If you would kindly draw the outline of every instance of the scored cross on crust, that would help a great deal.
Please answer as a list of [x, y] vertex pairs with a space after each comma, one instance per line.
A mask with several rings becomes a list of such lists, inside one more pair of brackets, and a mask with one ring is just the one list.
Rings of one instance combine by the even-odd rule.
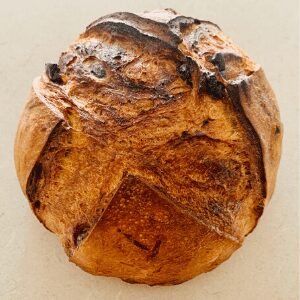
[[87, 29], [61, 56], [58, 64], [47, 64], [45, 74], [36, 79], [20, 123], [16, 139], [15, 152], [16, 167], [21, 186], [39, 220], [50, 230], [58, 235], [70, 259], [88, 272], [99, 275], [116, 276], [130, 282], [153, 284], [176, 284], [189, 279], [200, 273], [209, 271], [226, 259], [241, 245], [246, 235], [253, 230], [273, 190], [280, 154], [282, 131], [275, 97], [265, 78], [262, 70], [213, 23], [180, 16], [169, 10], [141, 14], [117, 13], [101, 18], [90, 25]]

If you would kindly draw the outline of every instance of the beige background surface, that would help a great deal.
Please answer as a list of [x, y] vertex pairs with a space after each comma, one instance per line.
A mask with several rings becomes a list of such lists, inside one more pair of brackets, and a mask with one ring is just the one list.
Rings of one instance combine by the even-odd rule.
[[[137, 299], [173, 299], [196, 300], [225, 299], [287, 300], [298, 299], [298, 246], [297, 242], [298, 224], [297, 218], [298, 210], [298, 93], [298, 12], [297, 1], [257, 0], [244, 0], [159, 1], [98, 1], [36, 1], [32, 0], [20, 1], [6, 1], [0, 0], [0, 120], [1, 124], [0, 143], [0, 299], [114, 299], [118, 300]], [[142, 285], [131, 285], [114, 278], [94, 277], [85, 273], [68, 261], [55, 236], [45, 230], [33, 216], [19, 187], [15, 174], [13, 160], [13, 143], [16, 126], [33, 78], [42, 72], [45, 62], [55, 62], [63, 49], [92, 21], [102, 15], [115, 11], [130, 11], [135, 12], [164, 7], [172, 7], [184, 14], [215, 22], [258, 62], [262, 64], [278, 98], [285, 130], [282, 159], [275, 193], [256, 230], [246, 240], [243, 247], [239, 250], [226, 262], [211, 273], [205, 274], [179, 286], [167, 287], [150, 287]]]

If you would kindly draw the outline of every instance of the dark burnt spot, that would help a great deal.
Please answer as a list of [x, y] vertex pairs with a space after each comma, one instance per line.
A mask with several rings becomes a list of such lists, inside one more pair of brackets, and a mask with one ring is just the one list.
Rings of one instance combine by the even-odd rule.
[[225, 94], [225, 88], [223, 84], [219, 81], [217, 79], [215, 75], [212, 75], [207, 77], [206, 85], [207, 89], [207, 92], [212, 95], [215, 99], [220, 99], [224, 98]]
[[204, 121], [203, 119], [202, 126], [207, 126], [209, 123], [209, 119], [205, 119]]
[[74, 229], [73, 234], [73, 240], [74, 244], [76, 247], [84, 240], [87, 235], [90, 228], [91, 227], [87, 224], [86, 223], [82, 224], [78, 224]]
[[198, 91], [199, 89], [199, 93], [206, 93], [210, 94], [213, 98], [218, 99], [223, 99], [225, 96], [225, 87], [222, 82], [219, 81], [215, 75], [209, 72], [203, 72], [200, 77]]
[[157, 240], [151, 252], [150, 257], [151, 258], [153, 258], [157, 256], [159, 252], [162, 242], [161, 240]]
[[198, 87], [198, 92], [201, 94], [206, 92], [206, 74], [204, 73], [200, 73], [200, 75]]
[[184, 140], [188, 139], [191, 135], [190, 135], [188, 131], [183, 131], [181, 135], [181, 139]]
[[179, 24], [179, 28], [181, 32], [185, 30], [187, 28], [188, 28], [191, 23], [189, 22], [183, 21], [185, 22], [180, 22]]
[[62, 84], [63, 83], [62, 79], [60, 75], [60, 69], [57, 64], [53, 64], [49, 63], [45, 65], [46, 73], [46, 74], [51, 81], [58, 84]]
[[186, 81], [187, 84], [191, 87], [193, 86], [192, 79], [192, 68], [193, 62], [191, 58], [187, 57], [187, 59], [186, 63], [184, 63], [178, 66], [177, 69], [178, 73], [179, 73], [182, 80]]
[[262, 203], [258, 205], [254, 208], [254, 211], [257, 217], [259, 217], [263, 214], [264, 208], [264, 204]]
[[92, 65], [91, 64], [90, 70], [92, 74], [96, 77], [100, 79], [104, 78], [106, 76], [106, 72], [104, 68], [101, 64], [97, 63]]
[[34, 209], [39, 209], [41, 205], [41, 204], [40, 200], [35, 200], [33, 204]]
[[38, 180], [42, 177], [43, 169], [43, 165], [41, 163], [37, 163], [34, 169], [34, 176], [36, 180]]
[[222, 53], [216, 53], [210, 60], [210, 62], [218, 68], [220, 72], [224, 71], [225, 69], [225, 62], [224, 57]]
[[191, 74], [189, 68], [187, 64], [183, 64], [179, 66], [178, 71], [179, 73], [181, 78], [185, 81], [191, 86], [192, 84], [191, 78]]
[[275, 130], [275, 134], [280, 134], [281, 131], [280, 126], [276, 126]]

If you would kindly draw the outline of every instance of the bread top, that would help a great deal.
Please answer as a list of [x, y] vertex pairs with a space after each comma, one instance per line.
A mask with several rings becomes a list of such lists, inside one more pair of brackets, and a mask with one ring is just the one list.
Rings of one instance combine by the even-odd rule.
[[124, 182], [132, 177], [137, 178], [162, 198], [174, 204], [178, 209], [217, 234], [238, 244], [254, 227], [273, 191], [280, 155], [282, 131], [276, 99], [261, 69], [213, 23], [179, 15], [170, 9], [137, 15], [130, 13], [116, 13], [101, 18], [89, 25], [84, 33], [61, 55], [58, 64], [47, 64], [45, 73], [34, 81], [32, 92], [22, 117], [16, 139], [15, 156], [17, 172], [24, 192], [32, 203], [33, 210], [45, 226], [59, 235], [69, 255], [74, 256], [83, 239], [90, 235]]

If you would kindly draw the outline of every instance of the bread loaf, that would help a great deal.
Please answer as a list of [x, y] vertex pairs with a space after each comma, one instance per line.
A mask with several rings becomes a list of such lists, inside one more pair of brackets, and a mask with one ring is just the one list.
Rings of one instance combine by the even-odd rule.
[[20, 121], [15, 142], [15, 164], [21, 187], [34, 213], [43, 225], [58, 236], [70, 260], [86, 271], [96, 275], [115, 276], [132, 283], [161, 284], [178, 284], [213, 269], [225, 260], [242, 245], [244, 239], [254, 228], [273, 192], [281, 150], [282, 128], [275, 96], [260, 66], [255, 63], [213, 23], [179, 15], [171, 9], [140, 14], [116, 13], [103, 17], [92, 23], [66, 51], [62, 53], [57, 64], [47, 64], [44, 74], [34, 80], [30, 95]]

